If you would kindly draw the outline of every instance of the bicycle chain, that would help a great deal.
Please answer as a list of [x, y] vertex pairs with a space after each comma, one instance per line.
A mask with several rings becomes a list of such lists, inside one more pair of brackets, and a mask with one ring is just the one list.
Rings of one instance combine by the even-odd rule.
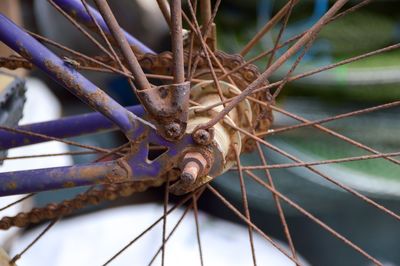
[[[110, 201], [122, 197], [127, 197], [137, 192], [143, 192], [152, 187], [161, 186], [169, 177], [171, 181], [176, 179], [179, 174], [177, 170], [173, 170], [158, 179], [132, 183], [112, 184], [105, 185], [100, 189], [93, 189], [80, 194], [74, 198], [69, 200], [65, 200], [59, 203], [52, 203], [40, 208], [35, 208], [28, 212], [23, 212], [11, 217], [3, 217], [0, 221], [0, 230], [6, 230], [13, 226], [20, 227], [25, 227], [33, 223], [37, 223], [47, 220], [51, 220], [70, 215], [71, 213], [88, 205], [98, 204], [103, 201], [109, 200]], [[138, 60], [142, 68], [153, 73], [164, 75], [172, 75], [172, 70], [171, 66], [173, 58], [171, 52], [164, 52], [157, 55], [146, 54], [138, 56]], [[260, 75], [255, 65], [250, 64], [231, 74], [230, 76], [239, 89], [243, 90]], [[262, 131], [268, 129], [272, 121], [272, 115], [271, 111], [260, 105], [253, 104], [253, 120], [255, 131]], [[227, 72], [235, 69], [245, 63], [244, 59], [239, 55], [229, 55], [221, 51], [216, 51], [215, 56]], [[7, 58], [0, 58], [0, 67], [5, 67], [10, 69], [23, 68], [32, 68], [33, 64], [20, 57], [12, 56]], [[80, 58], [68, 57], [67, 63], [78, 69], [85, 67], [98, 67], [99, 65], [90, 61]], [[204, 76], [210, 73], [208, 65], [205, 56], [201, 54], [194, 77], [195, 78]], [[252, 151], [256, 143], [247, 137], [244, 141], [243, 150], [245, 152]], [[271, 98], [269, 92], [264, 93], [260, 92], [254, 96], [259, 100], [270, 102]], [[109, 58], [102, 56], [96, 56], [95, 59], [105, 63], [110, 64]], [[213, 66], [217, 73], [223, 74], [219, 69], [217, 64], [213, 61]], [[185, 62], [188, 62], [188, 53], [185, 53]]]

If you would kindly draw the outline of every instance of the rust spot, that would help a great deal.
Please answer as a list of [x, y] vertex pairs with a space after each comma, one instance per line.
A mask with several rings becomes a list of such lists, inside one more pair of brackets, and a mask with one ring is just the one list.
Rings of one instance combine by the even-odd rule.
[[74, 187], [77, 185], [72, 181], [67, 181], [69, 182], [65, 182], [63, 185], [64, 188], [69, 188]]
[[17, 185], [16, 182], [9, 182], [6, 184], [6, 188], [10, 190], [14, 190], [17, 189]]

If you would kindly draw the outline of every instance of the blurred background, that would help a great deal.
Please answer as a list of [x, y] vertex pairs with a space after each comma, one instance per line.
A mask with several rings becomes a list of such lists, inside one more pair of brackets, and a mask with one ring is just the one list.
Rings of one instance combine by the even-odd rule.
[[[400, 51], [394, 50], [289, 83], [277, 99], [277, 105], [308, 120], [314, 120], [394, 101], [400, 99]], [[373, 255], [388, 265], [400, 265], [400, 231], [396, 220], [371, 207], [304, 168], [289, 168], [271, 171], [277, 189]], [[324, 27], [296, 70], [293, 75], [298, 74], [397, 43], [400, 39], [400, 1], [377, 0], [364, 7]], [[383, 159], [369, 160], [321, 166], [316, 168], [365, 194], [394, 211], [400, 211], [400, 167]], [[278, 0], [227, 0], [222, 2], [216, 21], [217, 25], [218, 49], [230, 53], [238, 53], [254, 35], [286, 2]], [[370, 265], [367, 261], [350, 248], [289, 206], [283, 205], [297, 250], [312, 265]], [[29, 29], [88, 55], [97, 55], [97, 49], [82, 38], [81, 34], [45, 0], [25, 1], [0, 1], [0, 8]], [[324, 125], [329, 128], [382, 152], [396, 152], [400, 150], [400, 109], [399, 107], [330, 122]], [[368, 153], [312, 127], [305, 128], [269, 136], [268, 141], [305, 161], [316, 161], [363, 155]], [[155, 1], [144, 0], [108, 1], [123, 27], [155, 51], [170, 50], [168, 29]], [[248, 179], [249, 202], [253, 219], [268, 234], [284, 242], [285, 237], [270, 193]], [[302, 0], [295, 7], [281, 40], [287, 40], [312, 26], [327, 10], [333, 1], [323, 0]], [[60, 116], [89, 112], [88, 108], [37, 70], [32, 70], [28, 78], [42, 81], [59, 103], [58, 110]], [[84, 74], [124, 105], [138, 104], [124, 79], [111, 74], [88, 73]], [[213, 181], [219, 190], [240, 208], [241, 200], [239, 181], [233, 170]], [[123, 137], [116, 132], [71, 138], [81, 143], [109, 148], [122, 144]], [[200, 200], [199, 207], [208, 214], [235, 222], [240, 223], [219, 201], [206, 193]], [[273, 47], [281, 25], [279, 22], [245, 58], [249, 59]], [[42, 193], [35, 198], [35, 206], [71, 197], [82, 190], [72, 189], [64, 193]], [[112, 206], [161, 200], [163, 190], [159, 189], [147, 194], [115, 202]], [[269, 165], [291, 162], [270, 150], [264, 149]], [[274, 128], [299, 123], [276, 112]], [[275, 73], [270, 81], [278, 81], [287, 74], [295, 58]], [[242, 161], [243, 165], [260, 165], [258, 154], [243, 155]], [[72, 157], [74, 163], [84, 163], [94, 159], [94, 155]], [[268, 58], [255, 62], [261, 72], [266, 66]], [[11, 53], [2, 47], [1, 56]], [[281, 48], [275, 59], [286, 50]], [[26, 72], [21, 71], [18, 76], [27, 76]], [[86, 213], [95, 210], [91, 208], [81, 212]], [[359, 3], [351, 0], [349, 6]]]

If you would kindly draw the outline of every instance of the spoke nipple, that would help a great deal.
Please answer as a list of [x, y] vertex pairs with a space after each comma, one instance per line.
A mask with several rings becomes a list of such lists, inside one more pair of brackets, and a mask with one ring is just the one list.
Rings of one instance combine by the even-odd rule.
[[181, 133], [181, 127], [178, 123], [174, 122], [170, 123], [165, 126], [165, 132], [167, 136], [167, 137], [175, 139], [179, 137]]

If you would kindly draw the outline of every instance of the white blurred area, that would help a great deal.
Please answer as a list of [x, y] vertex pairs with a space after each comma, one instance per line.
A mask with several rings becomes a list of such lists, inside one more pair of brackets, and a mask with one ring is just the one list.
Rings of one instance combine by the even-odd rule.
[[[117, 252], [136, 237], [163, 214], [163, 206], [155, 204], [146, 204], [144, 205], [121, 207], [102, 211], [66, 220], [56, 224], [18, 263], [19, 266], [30, 265], [42, 265], [50, 260], [54, 266], [102, 265]], [[199, 219], [204, 265], [216, 266], [225, 265], [236, 266], [253, 265], [247, 228], [199, 212]], [[195, 222], [193, 213], [189, 212], [166, 244], [165, 252], [165, 265], [183, 266], [190, 265], [200, 265], [199, 251], [197, 243]], [[162, 243], [162, 220], [157, 226], [147, 233], [113, 261], [110, 265], [148, 265]], [[259, 235], [254, 232], [254, 241], [258, 265], [296, 265], [286, 257]], [[45, 225], [26, 234], [13, 248], [11, 255], [21, 250], [33, 240], [45, 227]], [[178, 209], [170, 214], [167, 219], [167, 236], [183, 213], [183, 209]], [[160, 253], [152, 265], [161, 265], [161, 260], [161, 253]]]
[[[28, 78], [26, 81], [26, 92], [27, 100], [24, 106], [23, 117], [20, 121], [20, 125], [56, 119], [61, 117], [61, 104], [44, 83], [37, 79]], [[55, 157], [35, 158], [11, 160], [4, 161], [0, 168], [0, 172], [4, 172], [29, 169], [36, 169], [50, 167], [72, 165], [72, 158], [69, 156], [57, 156]], [[48, 153], [62, 153], [68, 151], [68, 147], [62, 143], [53, 141], [16, 148], [8, 150], [8, 157], [45, 154]], [[27, 200], [20, 204], [16, 205], [1, 212], [1, 217], [14, 215], [24, 210], [29, 210], [31, 206], [31, 201]], [[0, 232], [0, 244], [6, 248], [14, 235], [18, 232], [16, 228], [5, 232]], [[10, 196], [8, 197], [0, 197], [0, 208], [19, 199], [24, 196]]]

